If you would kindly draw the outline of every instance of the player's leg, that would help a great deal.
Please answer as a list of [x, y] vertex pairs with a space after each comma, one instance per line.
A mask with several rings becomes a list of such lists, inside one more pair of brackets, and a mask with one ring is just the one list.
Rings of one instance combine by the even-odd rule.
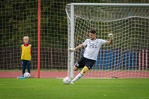
[[77, 62], [75, 64], [73, 70], [76, 71], [79, 69], [77, 68], [83, 68], [85, 64], [85, 58], [84, 57], [80, 57], [82, 58]]
[[78, 63], [75, 63], [73, 70], [76, 71], [78, 70]]
[[88, 69], [91, 69], [95, 62], [95, 60], [86, 59], [86, 63], [84, 67], [80, 73], [71, 81], [72, 84], [76, 81], [80, 79], [82, 77], [83, 77], [84, 74], [88, 71], [90, 70]]
[[[79, 67], [80, 68], [84, 68], [86, 60], [86, 58], [82, 57], [81, 58], [77, 63], [75, 63], [74, 67], [74, 71], [77, 71]], [[83, 75], [79, 73], [71, 82], [72, 84], [77, 80], [83, 76]]]
[[22, 60], [22, 75], [24, 75], [26, 67], [26, 61], [24, 60]]
[[80, 79], [89, 69], [87, 66], [84, 66], [84, 67], [80, 73], [71, 81], [72, 84], [76, 81]]
[[27, 62], [27, 68], [29, 74], [30, 72], [30, 63], [32, 62], [28, 61]]

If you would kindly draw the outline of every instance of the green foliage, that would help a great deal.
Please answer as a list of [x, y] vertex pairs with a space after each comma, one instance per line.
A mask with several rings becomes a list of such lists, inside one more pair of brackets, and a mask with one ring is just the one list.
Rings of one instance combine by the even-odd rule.
[[1, 12], [0, 16], [1, 26], [0, 33], [2, 36], [3, 41], [2, 42], [2, 47], [19, 47], [22, 42], [22, 39], [24, 35], [28, 35], [28, 36], [32, 37], [33, 41], [36, 41], [34, 40], [38, 38], [34, 36], [32, 36], [33, 32], [34, 34], [37, 33], [37, 2], [35, 1], [21, 0], [23, 1], [15, 0], [11, 1], [13, 2], [9, 1], [2, 1], [0, 2], [4, 4], [2, 8], [1, 6], [0, 12]]
[[[0, 36], [1, 42], [0, 46], [3, 47], [16, 47], [18, 48], [22, 42], [22, 39], [24, 35], [26, 35], [30, 36], [32, 45], [37, 48], [37, 18], [38, 20], [37, 13], [37, 1], [39, 0], [1, 0], [0, 3], [1, 3], [0, 8]], [[66, 4], [74, 2], [81, 2], [108, 3], [129, 3], [134, 2], [138, 3], [143, 2], [148, 2], [144, 0], [120, 0], [71, 0], [41, 0], [41, 45], [42, 47], [59, 48], [67, 48], [67, 20], [66, 16], [65, 9]]]
[[[16, 69], [20, 68], [20, 45], [22, 44], [22, 40], [23, 36], [28, 35], [30, 38], [30, 43], [32, 44], [33, 50], [32, 63], [32, 67], [35, 68], [37, 67], [37, 46], [38, 40], [37, 33], [38, 15], [37, 17], [38, 7], [38, 0], [0, 0], [0, 42], [1, 40], [0, 47], [1, 47], [0, 52], [2, 57], [0, 59], [0, 68], [7, 69], [18, 68]], [[149, 2], [146, 0], [41, 0], [41, 67], [44, 66], [43, 68], [50, 66], [50, 69], [55, 68], [59, 68], [60, 70], [59, 66], [63, 66], [60, 68], [64, 69], [63, 67], [67, 68], [67, 35], [67, 18], [66, 14], [65, 9], [66, 4], [75, 2], [80, 3], [84, 2], [97, 3], [132, 3]], [[128, 36], [133, 46], [131, 47], [135, 48], [135, 46], [140, 44], [141, 45], [140, 49], [145, 49], [148, 45], [146, 44], [149, 44], [147, 40], [149, 37], [148, 30], [148, 26], [144, 26], [144, 25], [143, 21], [140, 27], [144, 27], [143, 30], [139, 30], [139, 28], [135, 29], [137, 30], [133, 30], [132, 34], [138, 33], [138, 37], [132, 37], [132, 38]], [[146, 36], [142, 36], [141, 40], [139, 40], [138, 41], [140, 33], [136, 31], [144, 31], [145, 35]], [[80, 35], [75, 37], [80, 40], [81, 38], [80, 43], [84, 41]], [[84, 33], [83, 35], [87, 36], [87, 35], [84, 30], [78, 33]], [[112, 30], [110, 30], [105, 30], [105, 32], [108, 32]], [[125, 43], [124, 46], [130, 46]], [[99, 34], [98, 37], [102, 37]]]

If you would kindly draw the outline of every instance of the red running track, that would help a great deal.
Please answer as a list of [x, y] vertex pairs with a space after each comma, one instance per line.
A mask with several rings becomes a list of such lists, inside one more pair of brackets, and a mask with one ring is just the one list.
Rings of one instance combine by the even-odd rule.
[[[86, 74], [85, 75], [84, 77], [87, 78], [149, 78], [149, 71], [92, 71]], [[43, 78], [63, 78], [67, 76], [67, 71], [41, 71], [40, 74], [41, 74], [40, 77]], [[0, 78], [18, 78], [16, 77], [21, 76], [21, 71], [11, 71], [7, 70], [9, 71], [0, 71]], [[37, 71], [32, 71], [31, 74], [33, 78], [37, 78]], [[75, 76], [77, 73], [79, 72], [75, 72]]]

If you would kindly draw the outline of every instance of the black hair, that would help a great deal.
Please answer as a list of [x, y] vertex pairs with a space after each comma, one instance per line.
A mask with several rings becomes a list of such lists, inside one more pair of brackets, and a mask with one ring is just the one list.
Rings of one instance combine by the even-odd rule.
[[96, 34], [96, 31], [93, 29], [89, 31], [89, 33]]

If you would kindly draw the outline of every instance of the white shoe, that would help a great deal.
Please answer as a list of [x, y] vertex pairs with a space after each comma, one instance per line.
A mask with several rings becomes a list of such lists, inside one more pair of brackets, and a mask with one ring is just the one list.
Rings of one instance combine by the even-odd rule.
[[71, 84], [73, 84], [75, 83], [71, 81], [70, 85]]

